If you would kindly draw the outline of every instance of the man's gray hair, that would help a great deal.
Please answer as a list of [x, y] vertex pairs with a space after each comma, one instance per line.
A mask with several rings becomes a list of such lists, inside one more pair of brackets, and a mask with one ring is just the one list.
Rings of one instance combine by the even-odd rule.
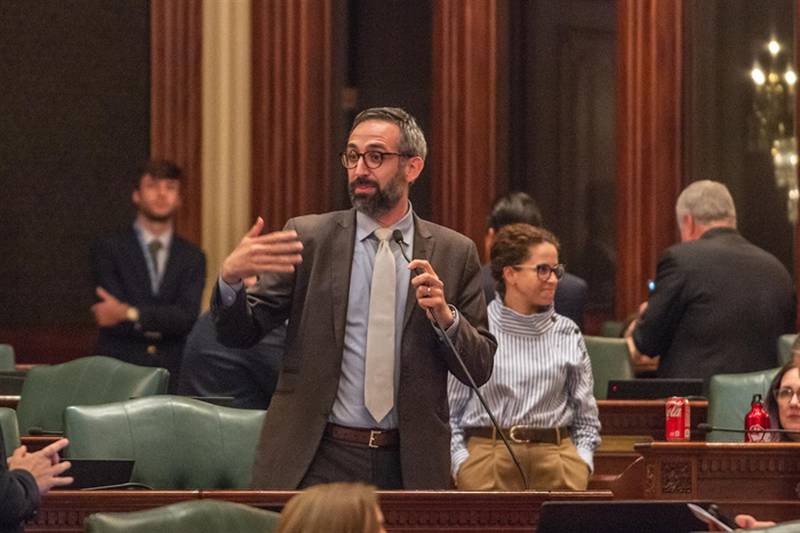
[[400, 134], [398, 151], [405, 155], [418, 156], [424, 160], [427, 154], [427, 145], [425, 137], [415, 119], [411, 114], [400, 108], [392, 107], [378, 107], [364, 110], [357, 115], [354, 120], [351, 128], [350, 133], [361, 123], [370, 120], [378, 120], [392, 123], [398, 126], [400, 130]]
[[692, 183], [682, 191], [676, 203], [676, 215], [680, 226], [685, 215], [689, 214], [698, 224], [709, 225], [713, 223], [723, 222], [735, 228], [737, 222], [735, 205], [728, 189], [724, 184], [709, 180], [701, 180]]

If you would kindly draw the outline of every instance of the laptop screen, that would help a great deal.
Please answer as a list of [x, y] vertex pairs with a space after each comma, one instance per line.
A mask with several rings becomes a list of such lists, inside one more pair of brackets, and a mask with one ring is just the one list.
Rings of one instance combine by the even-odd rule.
[[630, 399], [634, 400], [655, 399], [662, 399], [674, 396], [688, 397], [692, 400], [703, 396], [703, 379], [675, 379], [649, 378], [647, 379], [615, 380], [609, 380], [607, 394], [607, 399]]

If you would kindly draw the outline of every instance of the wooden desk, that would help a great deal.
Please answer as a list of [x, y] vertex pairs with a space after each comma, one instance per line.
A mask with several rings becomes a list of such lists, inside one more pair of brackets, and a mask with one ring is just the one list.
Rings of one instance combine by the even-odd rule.
[[644, 464], [643, 495], [644, 499], [678, 499], [733, 500], [753, 501], [758, 500], [776, 500], [797, 501], [800, 495], [800, 443], [729, 443], [653, 442], [635, 445], [635, 450], [642, 454]]
[[[444, 491], [380, 491], [380, 506], [385, 514], [387, 532], [477, 532], [496, 533], [535, 532], [538, 524], [540, 507], [546, 501], [592, 500], [597, 501], [611, 500], [612, 496], [610, 492], [512, 492], [500, 493]], [[79, 532], [83, 530], [83, 521], [89, 515], [96, 512], [135, 511], [195, 499], [218, 499], [242, 503], [279, 512], [285, 503], [296, 492], [284, 491], [110, 491], [104, 492], [54, 491], [44, 497], [39, 513], [34, 521], [26, 526], [26, 532]]]
[[6, 408], [16, 409], [19, 402], [19, 395], [0, 395], [0, 407], [8, 407]]
[[[664, 440], [665, 430], [665, 400], [598, 400], [599, 417], [602, 425], [601, 435], [635, 435], [650, 436], [654, 440]], [[706, 422], [708, 407], [708, 402], [704, 400], [690, 401], [691, 419], [691, 428], [696, 428], [698, 424]], [[705, 441], [705, 434], [693, 429], [691, 437], [692, 441]]]

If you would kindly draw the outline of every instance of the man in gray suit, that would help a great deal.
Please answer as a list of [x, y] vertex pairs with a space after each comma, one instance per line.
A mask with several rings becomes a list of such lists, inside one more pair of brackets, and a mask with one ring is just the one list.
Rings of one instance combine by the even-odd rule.
[[[478, 386], [490, 377], [496, 342], [488, 331], [477, 249], [467, 237], [416, 217], [408, 200], [409, 187], [422, 172], [427, 149], [424, 135], [411, 115], [398, 108], [373, 108], [360, 113], [354, 121], [341, 161], [347, 172], [353, 209], [291, 219], [283, 231], [260, 235], [264, 223], [260, 218], [225, 261], [211, 302], [220, 341], [233, 347], [250, 345], [288, 318], [287, 345], [282, 370], [264, 426], [255, 464], [254, 483], [255, 488], [292, 489], [333, 481], [364, 481], [385, 489], [445, 489], [449, 486], [450, 438], [447, 378], [449, 371], [466, 383], [467, 376], [445, 342], [444, 334], [452, 341]], [[378, 315], [372, 310], [387, 299], [394, 301], [390, 320], [381, 314], [381, 335], [376, 337]], [[259, 274], [259, 283], [247, 293], [241, 288], [241, 278]], [[379, 363], [375, 359], [376, 346], [389, 355]], [[403, 252], [410, 251], [413, 259], [407, 265]], [[380, 363], [384, 374], [372, 374]], [[372, 297], [388, 288], [388, 296]]]

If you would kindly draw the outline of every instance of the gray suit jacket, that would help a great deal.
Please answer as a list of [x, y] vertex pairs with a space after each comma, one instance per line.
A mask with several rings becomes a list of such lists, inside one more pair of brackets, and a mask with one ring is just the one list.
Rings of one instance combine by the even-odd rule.
[[[282, 371], [267, 414], [256, 460], [253, 483], [255, 488], [296, 489], [312, 461], [321, 440], [337, 392], [341, 368], [349, 284], [355, 236], [355, 213], [354, 209], [291, 219], [285, 228], [296, 230], [304, 246], [303, 259], [293, 275], [267, 274], [246, 298], [242, 291], [231, 308], [223, 307], [216, 290], [211, 302], [221, 343], [233, 346], [249, 346], [288, 317], [287, 348]], [[416, 302], [413, 289], [410, 285], [404, 321], [397, 405], [399, 420], [401, 466], [405, 489], [444, 489], [449, 486], [450, 438], [447, 378], [449, 371], [465, 382], [465, 375]], [[461, 316], [454, 343], [479, 386], [491, 375], [496, 342], [488, 330], [477, 249], [472, 241], [454, 231], [415, 217], [414, 258], [428, 259], [444, 284], [446, 300], [457, 308]]]

